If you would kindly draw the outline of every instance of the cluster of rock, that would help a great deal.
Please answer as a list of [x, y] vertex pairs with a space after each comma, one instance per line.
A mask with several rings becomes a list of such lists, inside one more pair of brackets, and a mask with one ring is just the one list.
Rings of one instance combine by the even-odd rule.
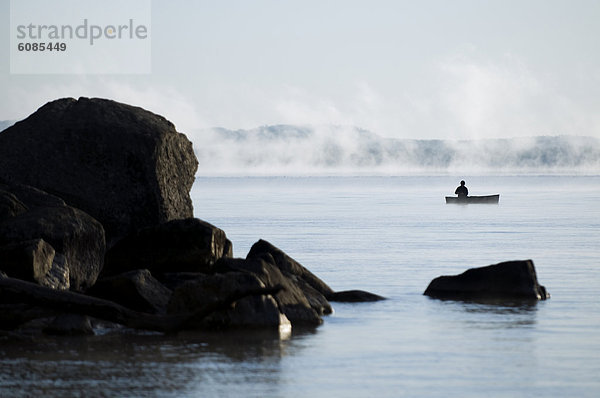
[[[192, 202], [189, 195], [198, 163], [189, 140], [164, 118], [142, 109], [108, 100], [80, 98], [55, 100], [0, 134], [0, 330], [13, 330], [34, 319], [55, 319], [46, 323], [46, 331], [54, 333], [94, 333], [88, 316], [136, 328], [169, 332], [183, 329], [244, 327], [273, 328], [320, 324], [323, 316], [332, 312], [330, 301], [361, 302], [383, 300], [380, 296], [357, 290], [337, 292], [280, 249], [263, 240], [256, 242], [245, 258], [233, 258], [233, 248], [224, 231], [193, 216]], [[549, 297], [544, 287], [538, 284], [533, 262], [529, 260], [503, 263], [469, 270], [460, 275], [439, 277], [433, 280], [424, 294], [442, 299], [545, 299]]]
[[88, 319], [79, 317], [75, 327], [72, 315], [90, 316], [138, 328], [168, 331], [192, 328], [259, 327], [281, 327], [287, 325], [318, 325], [332, 310], [329, 301], [372, 301], [384, 298], [362, 291], [336, 292], [299, 263], [268, 242], [259, 240], [245, 258], [232, 258], [232, 244], [221, 229], [194, 217], [189, 195], [197, 165], [191, 142], [167, 120], [143, 109], [103, 99], [68, 99], [51, 101], [33, 114], [0, 133], [0, 329], [11, 330], [33, 319], [57, 316], [57, 321], [47, 327], [49, 331], [92, 331]]

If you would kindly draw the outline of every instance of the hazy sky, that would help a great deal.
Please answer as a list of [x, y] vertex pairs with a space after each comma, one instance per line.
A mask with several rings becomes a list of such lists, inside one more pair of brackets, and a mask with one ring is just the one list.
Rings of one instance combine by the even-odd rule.
[[[600, 137], [600, 1], [563, 0], [431, 1], [307, 1], [210, 1], [152, 1], [152, 74], [143, 75], [10, 75], [8, 55], [4, 57], [0, 69], [0, 119], [22, 119], [47, 101], [66, 96], [99, 96], [141, 106], [167, 117], [183, 132], [202, 127], [252, 128], [259, 125], [283, 123], [356, 125], [386, 136], [405, 138], [465, 138], [571, 134]], [[0, 0], [1, 30], [0, 51], [9, 54], [9, 0]], [[61, 1], [47, 1], [48, 6], [56, 7]]]

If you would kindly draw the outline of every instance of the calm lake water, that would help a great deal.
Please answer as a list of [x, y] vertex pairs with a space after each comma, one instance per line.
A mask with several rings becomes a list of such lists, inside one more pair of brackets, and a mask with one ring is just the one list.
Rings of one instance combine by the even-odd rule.
[[[171, 336], [148, 334], [103, 335], [77, 339], [47, 338], [35, 343], [9, 344], [0, 341], [0, 397], [36, 396], [229, 397], [525, 397], [600, 397], [600, 238], [600, 177], [529, 176], [465, 177], [472, 195], [501, 193], [499, 205], [445, 205], [443, 196], [452, 194], [462, 177], [416, 177], [198, 178], [192, 192], [196, 216], [223, 228], [234, 245], [234, 255], [244, 257], [253, 243], [262, 238], [284, 250], [336, 290], [363, 289], [388, 297], [388, 301], [360, 304], [334, 304], [335, 313], [315, 330], [294, 330], [291, 336], [279, 336], [273, 333], [188, 333]], [[535, 263], [540, 283], [546, 286], [553, 298], [536, 304], [494, 305], [435, 300], [421, 295], [431, 279], [443, 274], [457, 274], [468, 268], [510, 260], [531, 258]]]

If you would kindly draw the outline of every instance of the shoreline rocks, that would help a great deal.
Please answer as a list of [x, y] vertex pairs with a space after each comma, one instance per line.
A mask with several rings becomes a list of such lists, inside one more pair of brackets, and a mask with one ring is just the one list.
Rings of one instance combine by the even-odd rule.
[[[137, 107], [97, 98], [67, 98], [50, 102], [26, 119], [0, 133], [0, 298], [0, 329], [13, 330], [29, 320], [57, 318], [45, 331], [60, 334], [93, 334], [89, 317], [102, 319], [135, 328], [168, 332], [188, 329], [267, 328], [280, 330], [300, 326], [315, 327], [323, 322], [322, 317], [333, 312], [330, 302], [375, 302], [386, 298], [360, 290], [336, 291], [281, 249], [262, 239], [254, 244], [245, 258], [233, 258], [232, 244], [223, 230], [193, 216], [192, 202], [189, 195], [197, 165], [191, 142], [163, 117]], [[432, 297], [456, 299], [489, 298], [543, 300], [549, 297], [544, 287], [539, 285], [532, 260], [507, 262], [469, 270], [460, 275], [439, 277], [432, 281], [424, 294]]]

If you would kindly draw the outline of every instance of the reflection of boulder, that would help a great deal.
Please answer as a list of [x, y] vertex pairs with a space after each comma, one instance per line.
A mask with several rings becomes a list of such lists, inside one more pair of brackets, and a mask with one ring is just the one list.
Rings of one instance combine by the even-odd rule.
[[124, 238], [115, 244], [106, 254], [102, 276], [111, 276], [138, 269], [147, 269], [155, 276], [167, 272], [211, 272], [211, 268], [218, 259], [224, 256], [231, 256], [232, 250], [232, 245], [222, 230], [204, 221], [194, 218], [175, 220], [155, 226], [142, 229]]
[[164, 118], [143, 109], [109, 100], [94, 98], [66, 98], [49, 102], [27, 118], [4, 130], [0, 136], [0, 178], [37, 187], [61, 197], [69, 204], [85, 211], [103, 224], [110, 242], [139, 228], [154, 225], [174, 219], [192, 217], [192, 203], [189, 195], [197, 165], [191, 142], [182, 134], [177, 132], [173, 124]]
[[[21, 185], [8, 185], [0, 184], [0, 197], [8, 198], [12, 204], [17, 202], [16, 211], [6, 212], [0, 222], [0, 246], [8, 245], [7, 254], [12, 251], [14, 257], [10, 263], [4, 266], [8, 275], [30, 280], [34, 280], [43, 285], [63, 289], [69, 287], [74, 290], [83, 291], [94, 283], [102, 266], [105, 247], [104, 231], [99, 222], [82, 211], [67, 205], [61, 199], [32, 187]], [[28, 262], [33, 275], [26, 277], [23, 262]], [[63, 279], [68, 276], [68, 280]]]
[[432, 297], [448, 299], [519, 299], [544, 300], [550, 297], [544, 286], [538, 284], [535, 268], [532, 259], [522, 261], [510, 261], [484, 267], [470, 269], [459, 275], [447, 276], [441, 276], [431, 281], [424, 294]]

